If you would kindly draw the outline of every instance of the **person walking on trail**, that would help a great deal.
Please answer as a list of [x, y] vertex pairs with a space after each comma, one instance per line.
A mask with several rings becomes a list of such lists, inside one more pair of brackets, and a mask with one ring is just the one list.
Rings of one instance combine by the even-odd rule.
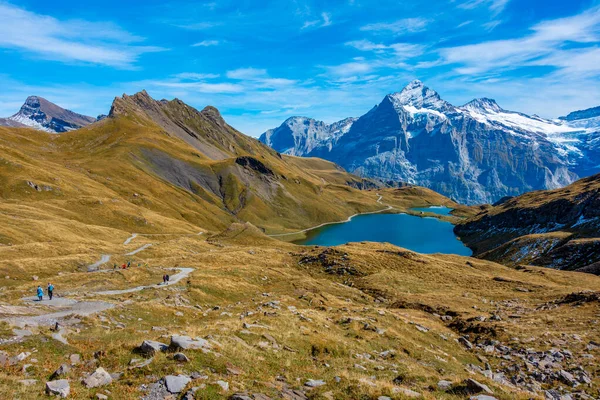
[[49, 300], [52, 300], [53, 296], [54, 287], [52, 283], [48, 283], [47, 290], [49, 298]]
[[170, 277], [167, 273], [166, 276], [166, 281], [167, 285], [170, 279]]
[[41, 286], [39, 286], [38, 285], [37, 290], [38, 301], [42, 301], [43, 299], [43, 294], [44, 294], [43, 290]]
[[167, 285], [166, 284], [167, 278], [166, 279], [166, 274], [163, 274], [162, 280], [163, 278], [163, 284]]

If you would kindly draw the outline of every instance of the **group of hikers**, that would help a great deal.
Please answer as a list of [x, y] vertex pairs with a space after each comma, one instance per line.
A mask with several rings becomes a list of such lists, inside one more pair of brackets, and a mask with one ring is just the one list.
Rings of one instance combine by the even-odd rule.
[[[47, 291], [49, 299], [50, 300], [52, 300], [53, 297], [54, 287], [52, 283], [48, 283], [47, 287]], [[37, 293], [38, 301], [42, 301], [43, 300], [44, 292], [40, 284], [37, 288]]]
[[168, 274], [164, 274], [163, 277], [163, 284], [167, 285], [170, 279], [170, 276]]

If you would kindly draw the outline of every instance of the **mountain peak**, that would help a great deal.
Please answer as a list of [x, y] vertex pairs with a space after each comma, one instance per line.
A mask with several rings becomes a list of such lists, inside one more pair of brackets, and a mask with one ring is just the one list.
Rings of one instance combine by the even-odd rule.
[[504, 111], [497, 103], [494, 99], [487, 98], [478, 98], [471, 101], [466, 104], [462, 107], [469, 110], [483, 112], [499, 112]]
[[80, 128], [96, 121], [95, 118], [79, 114], [63, 108], [39, 96], [33, 95], [27, 97], [24, 103], [16, 114], [12, 115], [9, 119], [21, 125], [52, 133], [60, 133]]
[[403, 107], [413, 107], [419, 109], [448, 110], [452, 106], [443, 100], [441, 98], [437, 92], [424, 85], [422, 81], [418, 80], [413, 80], [399, 92], [390, 94], [387, 97], [392, 103], [396, 109]]

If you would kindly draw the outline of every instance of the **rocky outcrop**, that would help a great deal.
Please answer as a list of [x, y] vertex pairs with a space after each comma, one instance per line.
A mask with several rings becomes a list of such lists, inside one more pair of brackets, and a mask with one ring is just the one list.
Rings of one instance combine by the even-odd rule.
[[561, 269], [578, 270], [595, 273], [599, 269], [594, 265], [600, 262], [600, 174], [577, 181], [562, 189], [534, 192], [510, 199], [494, 207], [487, 208], [474, 217], [456, 226], [455, 232], [474, 252], [475, 256], [511, 265], [532, 264]]

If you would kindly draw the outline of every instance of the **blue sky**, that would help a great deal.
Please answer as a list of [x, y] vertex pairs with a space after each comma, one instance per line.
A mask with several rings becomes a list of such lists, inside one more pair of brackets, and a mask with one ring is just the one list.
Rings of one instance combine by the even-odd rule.
[[168, 1], [161, 0], [88, 2], [59, 0], [41, 2], [37, 0], [0, 2], [0, 117], [15, 113], [28, 95], [35, 94], [78, 112], [94, 116], [108, 112], [113, 97], [146, 89], [154, 98], [179, 98], [200, 109], [209, 104], [218, 107], [229, 123], [243, 132], [254, 136], [294, 115], [309, 116], [329, 122], [365, 113], [388, 93], [401, 90], [411, 79], [419, 78], [453, 104], [462, 104], [476, 97], [493, 97], [505, 108], [553, 118], [573, 110], [600, 105], [600, 0], [430, 0], [426, 2], [349, 0], [343, 1]]

